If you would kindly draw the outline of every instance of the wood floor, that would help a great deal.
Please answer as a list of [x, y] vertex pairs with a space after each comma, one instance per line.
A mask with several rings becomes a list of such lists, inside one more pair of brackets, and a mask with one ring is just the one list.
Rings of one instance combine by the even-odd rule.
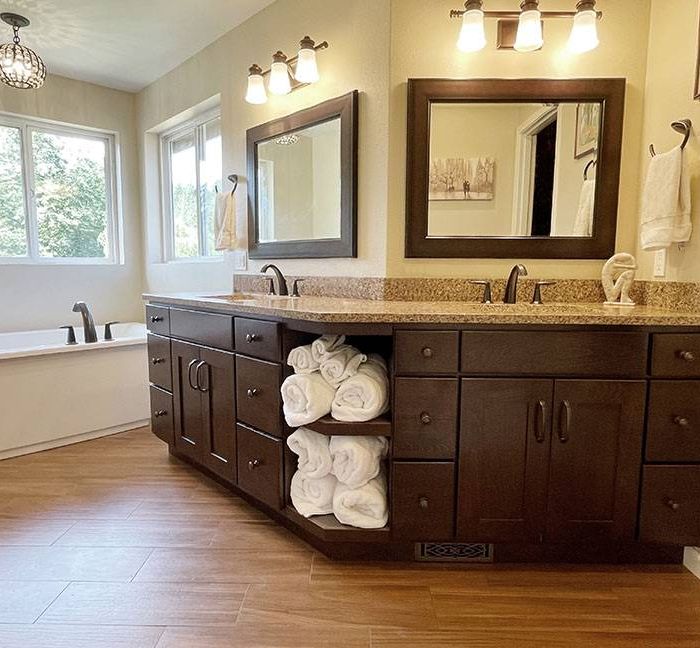
[[700, 581], [682, 568], [498, 567], [460, 569], [410, 564], [382, 565], [332, 563], [197, 472], [167, 455], [166, 448], [144, 429], [0, 463], [0, 648], [299, 648], [336, 647], [361, 648], [423, 648], [468, 646], [472, 648], [614, 647], [695, 648], [700, 647]]

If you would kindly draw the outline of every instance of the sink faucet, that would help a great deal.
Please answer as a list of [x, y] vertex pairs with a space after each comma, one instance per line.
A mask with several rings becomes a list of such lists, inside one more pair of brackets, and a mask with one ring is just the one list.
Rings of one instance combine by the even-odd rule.
[[98, 341], [97, 333], [92, 315], [88, 306], [85, 302], [79, 301], [74, 304], [72, 311], [74, 312], [78, 312], [82, 315], [84, 334], [84, 339], [86, 343], [94, 343]]
[[515, 304], [517, 301], [517, 294], [518, 278], [521, 276], [527, 276], [528, 272], [526, 268], [523, 264], [516, 264], [512, 269], [508, 278], [505, 290], [504, 303], [509, 304]]
[[[278, 294], [281, 296], [289, 296], [288, 286], [285, 277], [277, 266], [273, 264], [267, 264], [261, 268], [261, 273], [265, 273], [269, 270], [273, 271], [277, 279], [278, 289]], [[272, 290], [272, 294], [274, 294], [274, 284]]]

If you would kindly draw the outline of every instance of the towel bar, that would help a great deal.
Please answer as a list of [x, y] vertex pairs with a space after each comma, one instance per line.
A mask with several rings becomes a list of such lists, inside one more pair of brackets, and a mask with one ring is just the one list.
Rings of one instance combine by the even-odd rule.
[[[677, 132], [685, 136], [681, 145], [681, 149], [684, 149], [688, 142], [692, 131], [692, 121], [689, 119], [683, 119], [672, 122], [671, 127]], [[653, 158], [656, 154], [653, 144], [650, 144], [649, 151]]]

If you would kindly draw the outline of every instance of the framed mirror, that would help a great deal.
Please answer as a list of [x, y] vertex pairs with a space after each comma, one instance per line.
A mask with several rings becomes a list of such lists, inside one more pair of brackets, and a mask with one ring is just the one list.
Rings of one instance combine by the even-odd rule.
[[625, 89], [625, 79], [544, 80], [540, 79], [490, 79], [468, 80], [409, 79], [408, 86], [406, 257], [465, 258], [609, 258], [615, 248]]
[[247, 130], [249, 242], [249, 256], [256, 259], [283, 258], [357, 257], [357, 208], [358, 92], [354, 92], [316, 106]]

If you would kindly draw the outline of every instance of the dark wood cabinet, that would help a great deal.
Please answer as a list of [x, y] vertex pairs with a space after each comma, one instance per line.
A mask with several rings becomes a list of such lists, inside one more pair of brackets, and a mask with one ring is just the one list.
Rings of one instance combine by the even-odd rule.
[[174, 444], [177, 451], [195, 460], [199, 460], [202, 455], [203, 435], [203, 424], [201, 406], [201, 394], [196, 387], [194, 375], [196, 366], [200, 359], [200, 347], [196, 345], [173, 340], [171, 346], [173, 382], [175, 438]]
[[237, 430], [239, 487], [245, 491], [267, 505], [280, 510], [283, 506], [282, 486], [283, 482], [283, 441], [239, 424]]

